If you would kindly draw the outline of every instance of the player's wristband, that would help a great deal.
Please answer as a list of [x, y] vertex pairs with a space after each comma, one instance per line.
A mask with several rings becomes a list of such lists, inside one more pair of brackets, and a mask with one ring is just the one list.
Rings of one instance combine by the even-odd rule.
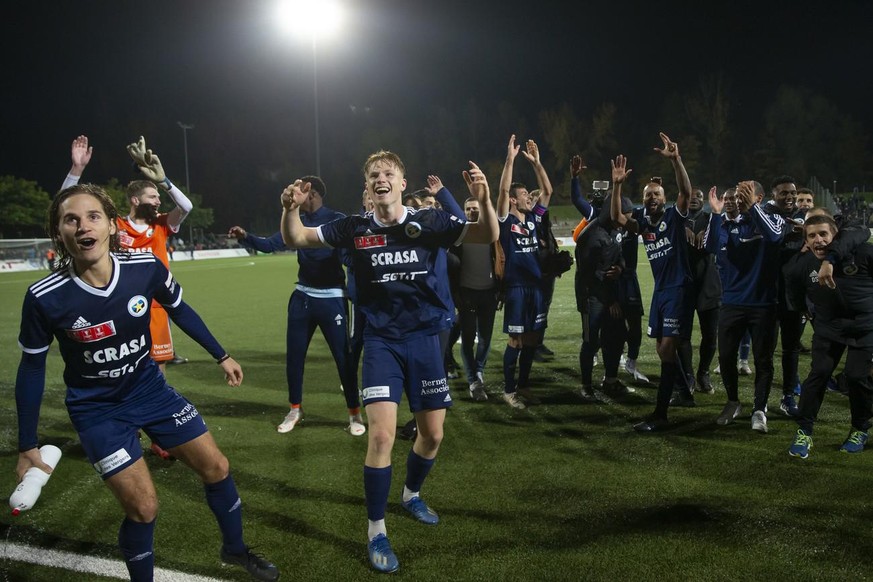
[[226, 353], [222, 357], [217, 360], [216, 359], [216, 364], [219, 365], [226, 361], [226, 360], [230, 359], [230, 355]]
[[168, 191], [172, 189], [173, 185], [169, 179], [165, 177], [164, 181], [160, 182], [160, 184], [164, 189]]

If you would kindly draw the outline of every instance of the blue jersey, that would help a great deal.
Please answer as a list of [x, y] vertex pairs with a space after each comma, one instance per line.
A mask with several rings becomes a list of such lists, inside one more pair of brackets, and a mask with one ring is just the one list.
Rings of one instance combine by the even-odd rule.
[[523, 222], [511, 213], [499, 220], [499, 241], [505, 257], [504, 276], [504, 283], [506, 287], [540, 285], [541, 279], [541, 270], [537, 251], [539, 245], [536, 230], [536, 226], [546, 209], [538, 203], [533, 212], [525, 213]]
[[400, 340], [416, 335], [431, 335], [449, 327], [454, 319], [454, 306], [449, 291], [444, 249], [458, 243], [466, 231], [467, 223], [437, 208], [417, 210], [405, 207], [397, 224], [384, 226], [370, 212], [365, 216], [351, 216], [319, 226], [317, 230], [320, 240], [331, 247], [349, 250], [354, 273], [357, 302], [366, 319], [365, 336], [372, 335], [391, 340]]
[[705, 250], [716, 255], [722, 286], [722, 304], [755, 307], [774, 306], [777, 302], [777, 282], [780, 277], [779, 255], [786, 227], [784, 220], [778, 215], [766, 213], [759, 204], [754, 204], [748, 212], [740, 214], [732, 220], [725, 215], [712, 215], [704, 237]]
[[[343, 261], [340, 251], [331, 249], [316, 248], [318, 249], [299, 249], [297, 253], [299, 266], [298, 273], [298, 284], [304, 288], [304, 292], [308, 290], [333, 289], [345, 289], [345, 273], [343, 269]], [[250, 247], [260, 252], [271, 253], [288, 249], [282, 238], [281, 231], [266, 238], [248, 234], [239, 242], [244, 246]], [[301, 213], [301, 222], [308, 227], [315, 227], [346, 216], [323, 206], [313, 213]]]
[[[345, 288], [345, 273], [343, 266], [341, 252], [336, 249], [311, 248], [297, 250], [299, 264], [298, 277], [299, 285], [316, 289], [339, 288]], [[338, 219], [345, 218], [344, 214], [323, 206], [312, 213], [300, 213], [302, 223], [308, 227], [317, 227]]]
[[[48, 350], [53, 338], [57, 340], [65, 365], [63, 377], [67, 387], [66, 402], [71, 419], [79, 431], [121, 406], [136, 406], [156, 390], [164, 390], [165, 380], [154, 361], [149, 357], [151, 342], [149, 326], [152, 299], [166, 307], [171, 314], [177, 309], [188, 308], [182, 301], [182, 290], [161, 262], [149, 253], [136, 253], [128, 257], [112, 255], [113, 272], [111, 282], [104, 288], [94, 288], [80, 279], [70, 270], [54, 273], [35, 283], [29, 288], [24, 299], [19, 344], [24, 353], [37, 354]], [[217, 358], [223, 354], [221, 347], [206, 329], [207, 341], [204, 345]]]
[[639, 234], [641, 235], [652, 270], [656, 291], [684, 286], [692, 281], [688, 257], [688, 249], [685, 230], [685, 216], [679, 213], [674, 205], [666, 210], [660, 220], [653, 223], [644, 208], [635, 208], [631, 217], [639, 224]]

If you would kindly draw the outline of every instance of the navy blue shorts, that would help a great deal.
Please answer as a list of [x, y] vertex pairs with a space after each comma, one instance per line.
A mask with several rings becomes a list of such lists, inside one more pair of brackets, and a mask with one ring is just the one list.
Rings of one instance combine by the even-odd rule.
[[694, 296], [684, 287], [678, 287], [660, 291], [653, 292], [647, 335], [652, 338], [673, 337], [678, 337], [690, 339], [692, 330], [694, 303]]
[[379, 338], [366, 337], [364, 343], [362, 373], [362, 393], [364, 406], [374, 402], [387, 401], [399, 404], [405, 391], [409, 402], [409, 407], [412, 412], [448, 408], [453, 404], [446, 378], [443, 353], [440, 346], [439, 335], [415, 337], [405, 341], [390, 341]]
[[142, 455], [138, 434], [141, 429], [154, 442], [166, 450], [190, 441], [207, 432], [205, 423], [194, 405], [166, 384], [165, 390], [159, 391], [145, 401], [139, 401], [136, 406], [127, 406], [108, 418], [79, 432], [79, 437], [87, 457], [101, 477], [105, 480], [138, 460]]
[[503, 332], [509, 334], [519, 334], [542, 330], [547, 327], [547, 308], [542, 291], [539, 286], [532, 286], [526, 287], [514, 286], [506, 288], [504, 303], [504, 321]]

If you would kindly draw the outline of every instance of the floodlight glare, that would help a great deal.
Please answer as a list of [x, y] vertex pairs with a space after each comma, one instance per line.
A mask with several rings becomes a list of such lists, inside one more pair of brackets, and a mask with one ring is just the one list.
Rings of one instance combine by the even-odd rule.
[[305, 39], [309, 40], [314, 37], [320, 39], [330, 37], [338, 31], [343, 19], [343, 11], [340, 3], [334, 0], [282, 0], [278, 3], [276, 13], [279, 26], [289, 33], [306, 31]]

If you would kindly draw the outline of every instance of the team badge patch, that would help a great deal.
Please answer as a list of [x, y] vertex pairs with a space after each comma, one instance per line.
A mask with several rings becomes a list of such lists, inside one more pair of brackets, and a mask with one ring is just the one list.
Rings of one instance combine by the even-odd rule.
[[661, 232], [665, 232], [667, 227], [666, 223], [663, 221], [662, 221], [659, 226], [658, 230]]
[[524, 228], [521, 224], [512, 224], [510, 228], [511, 232], [525, 236], [527, 236], [530, 234], [528, 229]]
[[357, 237], [354, 238], [355, 248], [359, 250], [363, 249], [381, 247], [387, 246], [387, 236], [383, 234], [378, 235], [374, 235], [370, 235]]
[[[116, 336], [116, 329], [112, 320], [95, 325], [88, 324], [81, 316], [74, 324], [72, 329], [65, 330], [67, 336], [72, 340], [83, 343], [88, 343], [98, 341], [108, 337]], [[87, 325], [80, 325], [84, 321]]]
[[416, 222], [410, 222], [405, 225], [404, 230], [405, 233], [408, 238], [417, 238], [421, 235], [422, 227]]
[[149, 228], [146, 232], [146, 236], [150, 238], [152, 237], [154, 233], [154, 229], [153, 228]]
[[649, 232], [645, 232], [644, 234], [643, 232], [643, 238], [645, 242], [652, 242], [656, 240], [656, 235], [653, 233]]
[[119, 242], [122, 247], [129, 248], [133, 245], [134, 241], [133, 237], [125, 232], [119, 232]]
[[128, 310], [131, 315], [135, 317], [140, 317], [147, 313], [148, 304], [144, 296], [138, 295], [131, 298], [128, 303]]
[[847, 265], [842, 269], [844, 274], [849, 275], [849, 276], [854, 275], [858, 272], [858, 268], [856, 264], [852, 263], [851, 263]]

